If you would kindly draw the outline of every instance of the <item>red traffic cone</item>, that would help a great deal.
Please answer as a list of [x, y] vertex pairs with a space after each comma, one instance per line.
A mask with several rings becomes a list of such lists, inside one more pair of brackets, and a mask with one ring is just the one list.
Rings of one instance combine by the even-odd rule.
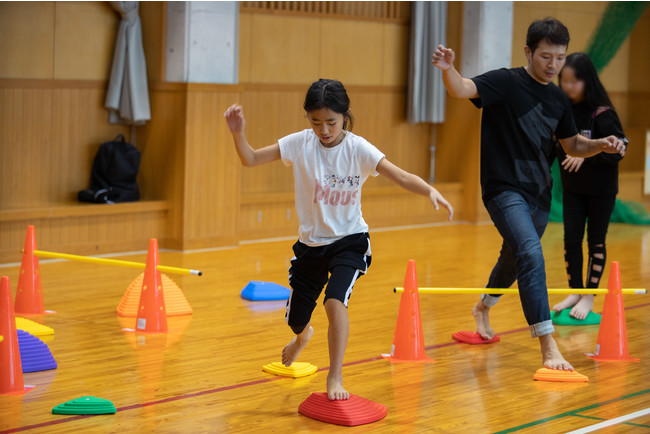
[[161, 272], [156, 269], [159, 264], [158, 245], [156, 239], [151, 239], [150, 241], [139, 304], [136, 322], [136, 332], [153, 333], [163, 333], [168, 331], [167, 320], [162, 282]]
[[15, 315], [12, 301], [9, 277], [2, 275], [0, 283], [0, 335], [3, 339], [0, 339], [0, 395], [20, 395], [26, 393], [34, 387], [25, 387], [23, 377], [21, 360], [15, 320]]
[[608, 292], [605, 297], [603, 309], [595, 353], [586, 355], [598, 361], [639, 361], [639, 359], [630, 356], [628, 350], [625, 316], [621, 289], [621, 285], [618, 262], [615, 261], [611, 263], [608, 285]]
[[419, 362], [430, 363], [436, 361], [425, 355], [425, 350], [419, 303], [419, 294], [417, 280], [416, 269], [414, 260], [409, 260], [408, 262], [406, 275], [404, 281], [404, 290], [401, 297], [394, 337], [392, 348], [390, 354], [382, 354], [383, 357], [393, 362]]
[[44, 307], [38, 258], [32, 253], [37, 250], [35, 236], [35, 230], [33, 225], [27, 226], [27, 233], [23, 253], [16, 295], [15, 308], [15, 312], [22, 315], [42, 315], [46, 313]]

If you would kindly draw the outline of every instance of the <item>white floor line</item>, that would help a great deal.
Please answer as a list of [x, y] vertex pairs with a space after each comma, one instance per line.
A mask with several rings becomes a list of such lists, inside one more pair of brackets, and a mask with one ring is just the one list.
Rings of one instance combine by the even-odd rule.
[[619, 424], [628, 420], [634, 419], [647, 414], [650, 414], [650, 407], [630, 414], [606, 421], [570, 432], [565, 434], [580, 434], [587, 433], [599, 430], [603, 428]]

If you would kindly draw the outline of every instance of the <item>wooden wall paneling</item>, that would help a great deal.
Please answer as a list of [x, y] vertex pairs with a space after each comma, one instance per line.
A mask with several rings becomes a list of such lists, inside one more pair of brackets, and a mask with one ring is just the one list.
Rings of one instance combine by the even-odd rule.
[[[316, 80], [321, 72], [321, 59], [319, 55], [321, 46], [321, 20], [309, 18], [296, 19], [292, 17], [255, 14], [251, 17], [250, 32], [250, 40], [241, 33], [243, 47], [250, 47], [250, 83], [310, 83]], [[328, 62], [340, 62], [338, 55], [330, 45]]]
[[[310, 127], [303, 108], [304, 96], [310, 83], [306, 84], [287, 86], [278, 90], [273, 86], [245, 86], [240, 101], [243, 105], [246, 118], [246, 135], [249, 142], [254, 148], [261, 148], [276, 143], [281, 137]], [[293, 176], [291, 168], [285, 166], [280, 160], [266, 165], [250, 168], [242, 167], [242, 178], [241, 191], [243, 195], [254, 193], [273, 192], [293, 192]], [[234, 147], [231, 136], [226, 138], [227, 146]], [[241, 165], [237, 156], [233, 163]], [[219, 121], [226, 125], [221, 118]]]
[[35, 225], [36, 241], [39, 249], [44, 250], [87, 255], [123, 251], [146, 250], [149, 238], [157, 238], [164, 244], [167, 215], [167, 203], [163, 201], [143, 203], [129, 203], [113, 205], [73, 205], [58, 208], [49, 213], [47, 209], [32, 211], [19, 211], [16, 216], [4, 211], [0, 212], [0, 263], [21, 261], [20, 252], [24, 245], [27, 225]]
[[650, 113], [650, 91], [641, 92], [635, 91], [630, 93], [628, 98], [627, 115], [627, 122], [623, 127], [629, 126], [633, 128], [650, 128], [650, 118], [647, 113]]
[[186, 161], [184, 211], [185, 218], [184, 229], [184, 244], [189, 248], [199, 248], [236, 242], [240, 201], [241, 165], [235, 163], [237, 158], [227, 126], [222, 116], [230, 101], [237, 98], [239, 90], [230, 86], [189, 85], [187, 109]]
[[3, 60], [0, 64], [0, 78], [45, 79], [52, 78], [54, 67], [54, 49], [53, 51], [55, 2], [0, 2], [0, 54]]
[[113, 56], [115, 39], [120, 21], [120, 15], [106, 2], [55, 2], [54, 48], [54, 69], [52, 79], [105, 79], [109, 77]]
[[252, 51], [252, 31], [253, 27], [252, 23], [254, 14], [243, 12], [240, 7], [238, 34], [238, 42], [239, 46], [238, 59], [239, 62], [238, 67], [238, 83], [247, 83], [251, 82], [251, 77]]
[[462, 203], [456, 205], [459, 219], [471, 221], [481, 221], [486, 219], [486, 214], [481, 200], [480, 179], [480, 133], [481, 111], [476, 109], [469, 101], [448, 97], [446, 121], [437, 127], [436, 173], [436, 179], [442, 182], [461, 182], [463, 186]]
[[274, 194], [263, 194], [264, 198], [257, 195], [242, 196], [239, 232], [239, 238], [242, 240], [248, 240], [281, 237], [297, 237], [298, 233], [299, 223], [295, 212], [294, 197], [293, 193], [278, 193]]
[[382, 48], [382, 67], [381, 84], [387, 86], [405, 86], [408, 82], [408, 68], [410, 40], [410, 27], [406, 25], [392, 24], [387, 23], [382, 26], [383, 33]]
[[142, 127], [138, 128], [138, 145], [142, 153], [139, 180], [141, 192], [148, 199], [165, 199], [169, 204], [169, 210], [166, 229], [167, 239], [165, 247], [179, 249], [183, 248], [184, 205], [185, 196], [184, 192], [185, 172], [187, 85], [182, 83], [166, 84], [152, 84], [150, 96], [152, 119]]
[[371, 2], [365, 1], [358, 2], [342, 1], [326, 1], [318, 2], [292, 1], [270, 2], [242, 1], [239, 6], [241, 11], [261, 14], [311, 16], [363, 21], [380, 21], [387, 22], [408, 23], [410, 16], [410, 4], [406, 2], [385, 1], [381, 2], [375, 1]]
[[647, 129], [641, 128], [627, 128], [625, 132], [629, 142], [626, 154], [619, 164], [619, 172], [642, 172], [645, 170], [646, 160], [646, 135]]
[[91, 86], [75, 87], [73, 82], [67, 82], [60, 88], [58, 82], [47, 81], [38, 86], [18, 84], [14, 87], [12, 79], [0, 83], [3, 124], [0, 152], [3, 163], [3, 179], [11, 180], [0, 187], [0, 209], [28, 208], [48, 204], [74, 203], [78, 191], [88, 187], [92, 162], [100, 143], [111, 139], [119, 133], [124, 133], [128, 139], [127, 127], [107, 124], [107, 112], [103, 108], [104, 82], [98, 82]]
[[147, 75], [150, 84], [164, 81], [165, 77], [165, 61], [166, 39], [166, 10], [167, 6], [166, 2], [154, 1], [140, 2], [140, 17], [142, 25], [143, 35], [143, 45], [147, 67]]
[[383, 23], [369, 22], [364, 22], [330, 19], [322, 19], [322, 26], [320, 44], [315, 46], [320, 54], [319, 59], [320, 67], [319, 74], [325, 78], [335, 78], [341, 81], [345, 86], [356, 85], [382, 85], [383, 61], [391, 61], [395, 59], [383, 59], [383, 49], [382, 45], [383, 37]]

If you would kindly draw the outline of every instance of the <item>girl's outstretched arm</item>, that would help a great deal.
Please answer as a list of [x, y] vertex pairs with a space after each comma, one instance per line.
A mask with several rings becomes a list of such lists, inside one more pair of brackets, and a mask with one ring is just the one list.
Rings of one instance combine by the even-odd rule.
[[386, 177], [408, 191], [421, 195], [430, 197], [429, 198], [437, 211], [440, 204], [448, 210], [448, 220], [452, 221], [454, 210], [450, 204], [439, 191], [419, 177], [400, 168], [389, 161], [384, 157], [378, 164], [376, 169], [378, 173]]
[[280, 149], [278, 143], [259, 149], [253, 149], [247, 141], [244, 133], [245, 125], [245, 119], [243, 113], [243, 106], [236, 104], [228, 108], [224, 114], [224, 117], [232, 134], [236, 150], [241, 161], [244, 166], [251, 167], [271, 162], [281, 158]]

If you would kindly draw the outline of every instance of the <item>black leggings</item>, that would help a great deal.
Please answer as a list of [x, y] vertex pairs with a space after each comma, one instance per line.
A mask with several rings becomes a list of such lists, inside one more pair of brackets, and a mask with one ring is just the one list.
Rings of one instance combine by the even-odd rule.
[[573, 288], [584, 288], [582, 279], [583, 257], [582, 244], [587, 220], [587, 239], [589, 259], [586, 281], [586, 288], [597, 288], [606, 263], [606, 247], [605, 243], [610, 217], [615, 205], [615, 195], [587, 195], [574, 193], [563, 190], [563, 210], [565, 257], [569, 286]]

